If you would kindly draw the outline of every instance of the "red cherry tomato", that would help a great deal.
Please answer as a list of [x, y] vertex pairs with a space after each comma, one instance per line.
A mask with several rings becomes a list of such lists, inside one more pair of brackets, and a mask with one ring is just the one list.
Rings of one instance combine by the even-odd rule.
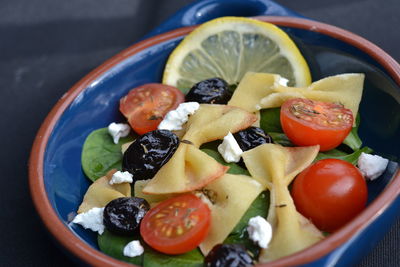
[[320, 150], [324, 151], [332, 149], [340, 145], [350, 132], [353, 124], [353, 116], [352, 111], [343, 107], [342, 105], [300, 98], [295, 98], [284, 102], [281, 108], [280, 118], [283, 130], [288, 137], [295, 145], [302, 146], [320, 145]]
[[124, 97], [120, 101], [120, 111], [127, 119], [133, 130], [139, 134], [143, 134], [157, 129], [157, 127], [168, 111], [175, 109], [180, 103], [184, 102], [185, 98], [184, 94], [178, 89], [174, 87], [162, 84], [150, 83], [151, 84], [146, 84], [133, 89]]
[[140, 233], [145, 242], [153, 248], [165, 254], [181, 254], [192, 250], [198, 246], [204, 239], [209, 232], [211, 217], [211, 213], [209, 208], [206, 204], [193, 194], [184, 194], [164, 201], [148, 211], [141, 223], [140, 229]]
[[310, 166], [298, 175], [293, 184], [291, 192], [297, 210], [303, 215], [314, 223], [316, 227], [327, 232], [331, 232], [341, 227], [348, 222], [358, 214], [365, 208], [367, 200], [367, 185], [360, 171], [350, 163], [337, 159], [325, 159], [317, 162]]

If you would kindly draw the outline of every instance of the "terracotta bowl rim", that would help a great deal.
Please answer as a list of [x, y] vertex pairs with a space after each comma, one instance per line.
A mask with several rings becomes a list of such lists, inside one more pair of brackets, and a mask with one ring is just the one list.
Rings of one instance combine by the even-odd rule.
[[[56, 123], [66, 109], [78, 95], [94, 81], [99, 78], [111, 68], [144, 49], [157, 44], [187, 34], [197, 26], [190, 26], [181, 28], [146, 39], [133, 45], [114, 56], [92, 71], [77, 83], [57, 102], [40, 127], [32, 147], [29, 163], [29, 183], [31, 195], [37, 212], [48, 230], [60, 244], [80, 260], [94, 266], [133, 266], [113, 258], [91, 247], [83, 241], [68, 228], [66, 224], [61, 221], [48, 199], [44, 182], [44, 157], [48, 140]], [[302, 251], [264, 265], [273, 266], [290, 266], [306, 264], [316, 260], [326, 255], [347, 241], [352, 237], [361, 233], [367, 226], [384, 212], [400, 193], [400, 173], [398, 169], [395, 176], [378, 197], [355, 219], [332, 235], [312, 246]], [[300, 18], [277, 16], [261, 16], [255, 18], [270, 22], [276, 25], [307, 30], [324, 34], [345, 42], [363, 51], [381, 65], [396, 83], [400, 86], [400, 65], [384, 51], [369, 41], [353, 33], [337, 27], [316, 21]]]

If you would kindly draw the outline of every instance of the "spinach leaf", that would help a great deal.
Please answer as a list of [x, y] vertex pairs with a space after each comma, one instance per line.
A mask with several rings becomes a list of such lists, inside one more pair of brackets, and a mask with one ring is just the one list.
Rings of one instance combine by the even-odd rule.
[[353, 151], [355, 151], [361, 148], [362, 144], [362, 142], [359, 136], [358, 135], [358, 130], [360, 122], [360, 117], [359, 112], [356, 117], [356, 126], [354, 126], [349, 134], [345, 139], [343, 142], [345, 144], [350, 147]]
[[264, 131], [268, 133], [272, 132], [283, 133], [283, 132], [280, 121], [280, 108], [271, 108], [269, 109], [262, 109], [260, 112], [260, 126]]
[[203, 266], [204, 257], [203, 256], [199, 249], [195, 249], [191, 251], [184, 254], [178, 255], [168, 255], [160, 253], [151, 249], [146, 249], [144, 256], [143, 266], [146, 267], [199, 267]]
[[86, 139], [83, 147], [81, 160], [82, 166], [84, 172], [90, 180], [94, 181], [103, 176], [110, 170], [114, 168], [119, 170], [121, 169], [122, 159], [121, 145], [134, 140], [131, 136], [121, 138], [118, 144], [114, 144], [112, 137], [108, 133], [108, 128], [102, 128], [92, 132]]
[[294, 146], [294, 145], [284, 133], [272, 132], [267, 133], [270, 135], [274, 143], [281, 144], [279, 145], [286, 146]]
[[229, 244], [243, 244], [257, 259], [260, 249], [253, 241], [249, 239], [247, 231], [248, 222], [252, 217], [259, 216], [266, 218], [268, 213], [269, 203], [270, 199], [269, 195], [269, 191], [264, 191], [254, 200], [252, 204], [232, 231], [230, 235], [225, 239], [224, 243]]
[[283, 132], [283, 131], [280, 120], [280, 108], [272, 108], [268, 109], [262, 109], [260, 112], [260, 128], [261, 128], [272, 137], [273, 142], [284, 146], [294, 146], [293, 144]]
[[259, 196], [255, 199], [241, 219], [232, 231], [230, 235], [242, 235], [246, 230], [248, 223], [249, 219], [256, 216], [261, 216], [265, 218], [267, 217], [268, 213], [270, 197], [269, 195], [269, 191], [263, 191], [263, 192], [259, 194]]
[[335, 157], [345, 156], [349, 154], [341, 150], [337, 149], [333, 149], [328, 151], [322, 152], [320, 152], [320, 154], [322, 153], [328, 156]]
[[141, 266], [149, 266], [154, 267], [158, 266], [171, 267], [187, 266], [192, 267], [203, 266], [203, 262], [204, 258], [200, 251], [196, 249], [181, 255], [172, 256], [160, 253], [147, 246], [142, 240], [141, 243], [145, 248], [144, 254], [133, 258], [124, 256], [123, 251], [124, 247], [132, 240], [140, 240], [140, 236], [122, 236], [114, 234], [106, 230], [102, 235], [98, 235], [98, 244], [101, 251], [108, 255], [120, 260]]
[[123, 255], [123, 250], [126, 245], [131, 241], [140, 239], [138, 237], [130, 236], [129, 237], [116, 235], [106, 230], [102, 235], [98, 235], [98, 244], [101, 251], [108, 255], [121, 260], [137, 265], [141, 266], [143, 262], [143, 254], [139, 256], [131, 258], [132, 257], [127, 257]]
[[201, 146], [201, 150], [206, 153], [210, 156], [214, 158], [219, 163], [230, 167], [227, 173], [234, 174], [241, 174], [250, 176], [249, 172], [246, 169], [235, 163], [227, 163], [220, 154], [217, 149], [219, 142], [215, 141], [214, 142], [210, 142], [205, 144]]
[[353, 164], [354, 165], [357, 163], [358, 159], [362, 152], [367, 153], [371, 153], [374, 151], [370, 148], [368, 147], [364, 147], [350, 154], [347, 154], [343, 152], [340, 152], [344, 154], [339, 154], [338, 151], [340, 150], [332, 150], [324, 152], [319, 153], [314, 161], [317, 161], [322, 159], [331, 158], [339, 159], [347, 161]]

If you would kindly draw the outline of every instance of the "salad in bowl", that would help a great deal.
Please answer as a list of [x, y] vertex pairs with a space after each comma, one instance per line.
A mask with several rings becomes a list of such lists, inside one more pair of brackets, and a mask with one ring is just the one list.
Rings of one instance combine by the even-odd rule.
[[[231, 261], [243, 266], [256, 264], [297, 265], [319, 260], [372, 225], [373, 217], [396, 199], [396, 152], [389, 146], [380, 146], [380, 133], [375, 133], [376, 141], [361, 133], [370, 127], [363, 104], [371, 95], [371, 67], [356, 69], [356, 61], [351, 58], [341, 65], [331, 60], [332, 50], [322, 51], [297, 37], [301, 27], [282, 22], [283, 18], [251, 19], [236, 17], [224, 17], [193, 28], [183, 28], [139, 43], [103, 65], [72, 89], [51, 113], [38, 136], [45, 138], [34, 145], [32, 161], [31, 177], [44, 177], [32, 190], [47, 189], [45, 194], [33, 192], [33, 197], [53, 234], [68, 248], [93, 265], [122, 265], [126, 262], [144, 266], [168, 265], [173, 266], [229, 266]], [[281, 29], [263, 20], [269, 20], [288, 28]], [[385, 138], [394, 134], [384, 126]], [[313, 22], [299, 19], [306, 27]], [[388, 121], [372, 120], [382, 126]], [[335, 59], [341, 59], [344, 54], [335, 53]]]
[[105, 128], [95, 130], [87, 136], [82, 151], [82, 169], [91, 182], [74, 217], [69, 224], [71, 228], [82, 227], [98, 233], [98, 243], [100, 250], [109, 255], [137, 265], [234, 266], [247, 266], [259, 263], [268, 263], [308, 248], [343, 227], [366, 208], [368, 197], [367, 182], [379, 178], [386, 170], [389, 160], [373, 153], [371, 148], [364, 146], [358, 134], [360, 119], [358, 112], [364, 86], [365, 73], [343, 73], [312, 81], [309, 66], [296, 45], [286, 33], [274, 25], [253, 19], [234, 17], [223, 17], [205, 23], [186, 36], [170, 55], [165, 67], [162, 83], [145, 83], [134, 88], [121, 98], [117, 107], [127, 121], [112, 122]]

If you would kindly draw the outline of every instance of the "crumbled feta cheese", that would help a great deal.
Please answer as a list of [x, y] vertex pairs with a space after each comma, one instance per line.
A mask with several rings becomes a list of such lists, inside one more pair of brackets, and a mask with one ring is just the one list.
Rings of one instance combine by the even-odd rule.
[[133, 181], [133, 175], [127, 171], [124, 172], [118, 171], [116, 172], [115, 172], [109, 182], [110, 185], [116, 184], [127, 183], [132, 183]]
[[105, 207], [101, 208], [96, 207], [91, 209], [86, 212], [78, 214], [71, 223], [79, 224], [85, 228], [85, 229], [89, 229], [93, 231], [97, 232], [101, 235], [104, 231], [103, 216], [104, 208]]
[[177, 109], [168, 112], [161, 123], [159, 124], [158, 129], [171, 130], [180, 130], [182, 129], [182, 125], [188, 121], [188, 119], [189, 115], [193, 115], [195, 112], [200, 106], [198, 102], [186, 102], [180, 104]]
[[250, 219], [248, 225], [247, 229], [249, 236], [249, 237], [253, 242], [257, 243], [259, 247], [263, 248], [267, 248], [270, 241], [271, 241], [272, 237], [272, 228], [268, 221], [266, 221], [263, 217], [259, 216], [257, 216]]
[[243, 152], [231, 132], [229, 132], [224, 138], [222, 143], [218, 146], [218, 150], [226, 162], [239, 162], [241, 156]]
[[279, 84], [283, 86], [287, 86], [287, 85], [289, 81], [289, 80], [283, 77], [280, 77], [279, 81], [278, 82]]
[[373, 180], [380, 176], [385, 170], [388, 164], [389, 160], [384, 158], [377, 155], [368, 154], [363, 152], [362, 152], [359, 158], [358, 159], [358, 164], [357, 162], [358, 167], [364, 176], [366, 180]]
[[135, 257], [140, 255], [143, 254], [144, 250], [144, 248], [143, 248], [138, 240], [135, 240], [130, 242], [124, 247], [123, 251], [123, 255], [129, 257]]
[[275, 89], [279, 87], [280, 86], [287, 86], [287, 84], [289, 81], [289, 80], [283, 77], [279, 76], [279, 79], [274, 81], [274, 83], [271, 87], [271, 89]]
[[128, 124], [120, 123], [116, 123], [112, 122], [108, 127], [108, 131], [111, 136], [112, 137], [115, 144], [117, 144], [118, 143], [120, 138], [128, 136], [130, 131], [130, 127]]

